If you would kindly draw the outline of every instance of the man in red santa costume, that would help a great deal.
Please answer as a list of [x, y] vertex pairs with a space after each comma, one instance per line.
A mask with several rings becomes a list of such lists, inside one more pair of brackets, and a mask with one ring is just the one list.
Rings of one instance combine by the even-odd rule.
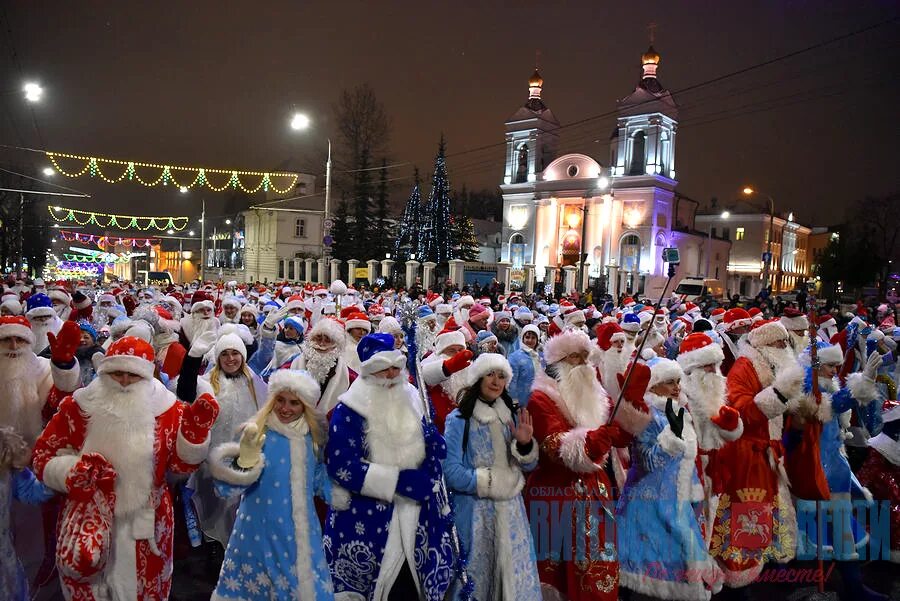
[[747, 311], [741, 308], [734, 308], [728, 310], [725, 314], [722, 323], [722, 327], [721, 334], [722, 338], [724, 359], [721, 367], [721, 371], [723, 375], [727, 376], [739, 353], [738, 345], [741, 340], [750, 330], [753, 324], [753, 320]]
[[[682, 391], [687, 401], [697, 438], [699, 459], [704, 495], [707, 524], [712, 524], [723, 482], [728, 468], [717, 460], [718, 451], [727, 443], [739, 439], [743, 432], [743, 424], [738, 411], [726, 404], [726, 378], [719, 372], [724, 356], [722, 348], [704, 333], [696, 332], [686, 337], [680, 346], [677, 361], [683, 370]], [[705, 535], [708, 543], [712, 529], [707, 525]]]
[[48, 295], [52, 302], [52, 307], [61, 320], [65, 321], [68, 320], [72, 312], [72, 305], [71, 307], [72, 297], [60, 281], [49, 289]]
[[471, 362], [473, 353], [466, 349], [464, 336], [461, 331], [445, 330], [436, 337], [433, 352], [425, 357], [422, 362], [422, 376], [434, 409], [434, 424], [443, 435], [446, 417], [457, 407], [456, 401], [459, 391], [466, 387], [468, 378], [465, 369]]
[[722, 486], [711, 543], [711, 554], [716, 557], [724, 572], [725, 585], [734, 588], [745, 587], [758, 577], [767, 561], [788, 562], [794, 558], [797, 532], [796, 519], [784, 465], [782, 438], [784, 415], [789, 408], [788, 401], [802, 394], [803, 373], [788, 345], [788, 333], [777, 319], [759, 321], [740, 344], [739, 355], [728, 374], [726, 384], [728, 404], [740, 413], [744, 430], [740, 438], [718, 449], [717, 461], [726, 466], [728, 473]]
[[322, 388], [322, 394], [317, 404], [317, 409], [326, 416], [338, 403], [338, 397], [349, 389], [351, 382], [350, 371], [343, 358], [343, 354], [346, 341], [344, 329], [337, 320], [322, 317], [312, 328], [300, 346], [300, 353], [293, 361], [290, 368], [294, 370], [307, 370]]
[[[614, 501], [612, 484], [604, 469], [612, 447], [624, 447], [649, 424], [650, 414], [624, 401], [620, 406], [614, 424], [607, 424], [614, 403], [597, 379], [594, 367], [586, 362], [593, 346], [587, 335], [573, 329], [553, 337], [543, 346], [548, 374], [536, 374], [528, 407], [533, 419], [535, 440], [540, 444], [539, 464], [527, 481], [525, 499], [532, 523], [550, 516], [540, 517], [540, 508], [549, 508], [550, 514], [562, 512], [566, 504], [583, 501], [596, 505], [604, 504], [612, 511]], [[602, 522], [597, 533], [590, 536], [584, 531], [584, 523], [577, 523], [573, 512], [573, 537], [564, 537], [574, 548], [550, 550], [549, 556], [538, 557], [538, 568], [545, 599], [594, 600], [616, 600], [618, 595], [619, 573], [612, 536], [604, 530], [608, 520]], [[579, 539], [586, 540], [582, 553], [576, 550]]]
[[67, 496], [60, 521], [57, 563], [66, 599], [166, 600], [169, 595], [172, 571], [173, 506], [166, 482], [166, 472], [192, 473], [207, 456], [210, 430], [218, 414], [217, 402], [208, 394], [202, 394], [189, 405], [179, 401], [154, 376], [154, 349], [143, 340], [127, 336], [111, 346], [106, 357], [99, 362], [97, 379], [65, 399], [36, 443], [33, 458], [35, 473], [45, 484]]
[[603, 386], [613, 399], [617, 399], [620, 391], [617, 375], [624, 373], [627, 366], [631, 360], [634, 349], [633, 343], [629, 344], [625, 333], [619, 325], [609, 321], [596, 327], [598, 350], [594, 350], [594, 358], [598, 363], [598, 369]]
[[180, 320], [181, 328], [179, 341], [184, 348], [190, 348], [191, 344], [196, 337], [208, 331], [217, 332], [219, 325], [219, 321], [214, 315], [215, 304], [211, 295], [204, 291], [198, 291], [193, 294], [190, 314]]
[[790, 346], [794, 352], [795, 357], [799, 357], [802, 353], [809, 345], [809, 322], [807, 316], [799, 310], [792, 307], [786, 307], [780, 318], [780, 322], [788, 332]]

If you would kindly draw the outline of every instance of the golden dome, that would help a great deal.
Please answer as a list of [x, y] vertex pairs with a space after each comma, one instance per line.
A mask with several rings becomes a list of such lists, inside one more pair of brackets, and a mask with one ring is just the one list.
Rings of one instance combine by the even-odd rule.
[[536, 68], [533, 74], [529, 80], [529, 87], [542, 87], [543, 80], [539, 73], [538, 69]]
[[651, 45], [646, 52], [642, 55], [641, 60], [643, 65], [650, 64], [658, 64], [660, 61], [660, 56]]

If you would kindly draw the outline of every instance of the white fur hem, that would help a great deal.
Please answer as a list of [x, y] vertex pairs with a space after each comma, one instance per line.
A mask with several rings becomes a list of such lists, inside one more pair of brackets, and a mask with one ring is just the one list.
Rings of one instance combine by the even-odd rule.
[[533, 448], [525, 455], [520, 454], [518, 451], [516, 439], [514, 437], [511, 441], [510, 447], [512, 455], [521, 466], [537, 463], [539, 455], [539, 446], [533, 438], [531, 442]]
[[176, 440], [176, 452], [179, 458], [188, 464], [194, 465], [198, 465], [206, 459], [209, 453], [210, 438], [209, 433], [203, 442], [195, 444], [188, 441], [184, 436], [181, 430], [179, 429]]
[[247, 471], [241, 471], [231, 467], [232, 460], [239, 456], [239, 443], [232, 442], [220, 445], [211, 451], [209, 455], [208, 466], [213, 478], [231, 485], [247, 487], [251, 485], [260, 477], [265, 461], [263, 454], [257, 464]]
[[669, 455], [673, 457], [677, 457], [685, 453], [686, 445], [684, 440], [675, 436], [670, 427], [667, 425], [658, 436], [657, 440], [661, 448]]
[[585, 446], [586, 436], [592, 430], [585, 427], [579, 427], [571, 430], [563, 434], [561, 438], [559, 451], [560, 457], [565, 465], [574, 472], [585, 473], [595, 472], [601, 469], [602, 462], [598, 464], [591, 460], [587, 453]]
[[389, 502], [393, 501], [399, 475], [399, 468], [388, 465], [374, 463], [370, 463], [360, 492], [362, 495]]
[[[623, 570], [620, 573], [620, 585], [638, 593], [660, 599], [691, 601], [698, 600], [710, 600], [712, 591], [707, 590], [702, 581], [686, 582], [671, 581], [654, 578], [648, 574], [634, 573]], [[698, 568], [699, 574], [710, 570], [710, 567]]]
[[787, 406], [779, 399], [775, 393], [773, 388], [770, 386], [765, 388], [755, 395], [754, 400], [755, 404], [766, 417], [770, 419], [776, 418], [780, 416], [787, 410]]
[[862, 373], [857, 372], [849, 375], [847, 378], [847, 386], [854, 399], [858, 401], [860, 404], [865, 405], [878, 398], [879, 394], [875, 382], [867, 377]]
[[55, 457], [49, 460], [45, 466], [42, 474], [44, 483], [49, 487], [59, 492], [64, 493], [68, 492], [66, 481], [69, 473], [81, 458], [76, 455], [65, 455]]
[[72, 392], [78, 388], [80, 381], [80, 365], [78, 361], [75, 361], [73, 367], [66, 369], [60, 368], [51, 362], [51, 373], [54, 386], [61, 391], [68, 393]]

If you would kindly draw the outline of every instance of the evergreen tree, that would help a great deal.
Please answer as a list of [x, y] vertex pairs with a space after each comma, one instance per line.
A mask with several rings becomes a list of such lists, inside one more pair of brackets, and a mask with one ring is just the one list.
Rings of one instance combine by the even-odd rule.
[[387, 168], [387, 160], [382, 158], [379, 181], [375, 201], [375, 219], [371, 220], [368, 230], [368, 235], [371, 239], [371, 248], [372, 254], [370, 258], [381, 259], [391, 248], [388, 218], [389, 196], [389, 190]]
[[455, 258], [470, 262], [479, 260], [480, 256], [480, 246], [477, 239], [473, 222], [471, 217], [461, 215], [454, 218], [453, 223], [454, 254]]
[[332, 217], [334, 224], [331, 231], [331, 235], [334, 241], [332, 245], [332, 257], [344, 261], [350, 258], [355, 258], [353, 255], [354, 248], [352, 242], [353, 229], [350, 222], [349, 215], [349, 206], [346, 200], [342, 199], [339, 204], [337, 210]]
[[421, 252], [416, 255], [421, 255], [421, 261], [432, 261], [436, 263], [444, 263], [453, 258], [451, 233], [450, 188], [445, 159], [445, 141], [442, 133], [436, 158], [431, 192], [425, 211], [425, 221], [422, 233], [423, 238], [420, 243]]
[[397, 262], [404, 262], [408, 259], [411, 252], [418, 252], [420, 244], [420, 232], [422, 213], [422, 207], [420, 191], [420, 179], [417, 167], [414, 171], [414, 184], [404, 210], [394, 248], [394, 255]]

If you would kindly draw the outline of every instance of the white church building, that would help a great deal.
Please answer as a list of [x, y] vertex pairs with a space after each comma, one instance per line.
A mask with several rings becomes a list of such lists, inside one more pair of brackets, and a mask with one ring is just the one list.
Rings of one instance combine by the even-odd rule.
[[[625, 292], [659, 296], [665, 282], [667, 268], [660, 257], [664, 247], [679, 247], [682, 261], [667, 296], [682, 277], [697, 275], [725, 279], [730, 244], [694, 230], [695, 202], [678, 195], [675, 162], [678, 109], [673, 97], [656, 76], [661, 57], [651, 46], [641, 59], [641, 77], [634, 91], [617, 102], [617, 126], [611, 138], [609, 167], [584, 154], [557, 155], [560, 123], [542, 99], [543, 80], [536, 69], [530, 80], [528, 101], [506, 121], [506, 168], [501, 190], [503, 198], [502, 260], [510, 264], [512, 283], [528, 290], [534, 285], [551, 285], [560, 280], [566, 292], [585, 289], [597, 283], [612, 295]], [[579, 258], [587, 256], [583, 270]]]

